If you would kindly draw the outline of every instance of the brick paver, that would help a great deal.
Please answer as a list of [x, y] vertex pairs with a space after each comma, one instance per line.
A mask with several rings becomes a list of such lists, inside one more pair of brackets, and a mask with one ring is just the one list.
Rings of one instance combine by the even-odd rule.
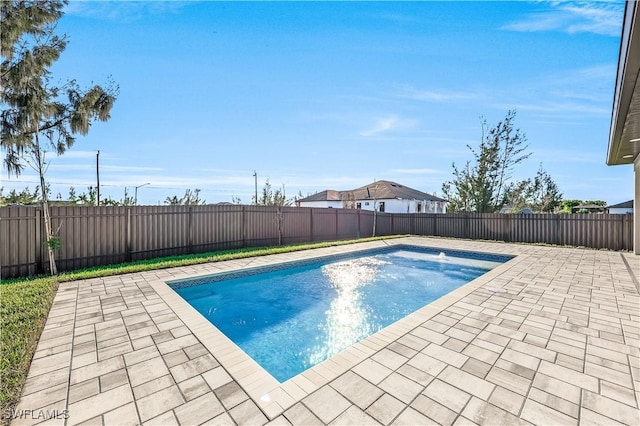
[[[17, 410], [33, 410], [37, 413], [13, 420], [15, 424], [55, 423], [60, 424], [304, 424], [640, 424], [640, 299], [637, 286], [640, 258], [629, 253], [444, 239], [411, 237], [404, 239], [325, 249], [64, 283], [60, 285], [31, 366]], [[222, 337], [209, 338], [213, 328], [174, 299], [164, 281], [365, 248], [401, 243], [516, 255], [511, 261], [326, 362], [279, 386], [249, 359], [237, 357], [237, 349]]]

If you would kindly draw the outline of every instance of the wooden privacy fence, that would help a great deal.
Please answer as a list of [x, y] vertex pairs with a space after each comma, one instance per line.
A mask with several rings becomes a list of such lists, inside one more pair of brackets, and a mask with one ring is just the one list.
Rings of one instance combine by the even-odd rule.
[[[58, 229], [61, 245], [56, 254], [59, 271], [166, 256], [245, 247], [309, 242], [335, 240], [372, 236], [374, 212], [364, 210], [285, 207], [280, 210], [271, 206], [207, 205], [203, 206], [157, 206], [101, 207], [79, 206], [51, 207], [53, 229]], [[579, 246], [617, 250], [633, 250], [633, 215], [536, 214], [532, 215], [488, 214], [402, 214], [376, 213], [376, 235], [407, 234]], [[13, 206], [0, 208], [0, 274], [2, 278], [30, 275], [46, 272], [48, 267], [42, 210], [38, 207]]]

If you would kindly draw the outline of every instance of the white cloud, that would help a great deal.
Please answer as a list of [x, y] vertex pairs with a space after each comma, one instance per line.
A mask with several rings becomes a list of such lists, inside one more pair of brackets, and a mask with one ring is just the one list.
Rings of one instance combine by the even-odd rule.
[[134, 1], [111, 1], [107, 2], [97, 1], [73, 1], [68, 3], [63, 12], [68, 15], [78, 16], [95, 19], [110, 20], [126, 22], [132, 22], [142, 18], [146, 15], [153, 14], [177, 13], [183, 8], [191, 4], [191, 2], [173, 1], [155, 1], [138, 0]]
[[[96, 159], [97, 151], [91, 150], [68, 150], [62, 155], [55, 158], [66, 159], [71, 159], [92, 158]], [[100, 153], [100, 157], [103, 158], [108, 155]]]
[[361, 131], [359, 135], [366, 137], [374, 136], [392, 129], [397, 126], [398, 120], [398, 116], [390, 116], [378, 120], [374, 126], [367, 130]]
[[[118, 172], [125, 172], [148, 171], [161, 171], [165, 169], [157, 167], [131, 166], [127, 166], [105, 165], [100, 164], [99, 168], [100, 172], [105, 172], [109, 171]], [[92, 171], [96, 169], [95, 164], [66, 164], [64, 165], [53, 162], [50, 167], [51, 172], [57, 171], [78, 170], [88, 170]]]
[[551, 9], [547, 12], [530, 14], [522, 20], [503, 25], [502, 29], [511, 31], [526, 32], [559, 31], [571, 34], [578, 33], [591, 33], [609, 36], [620, 36], [624, 4], [620, 2], [554, 2], [549, 4]]
[[417, 123], [415, 120], [402, 119], [395, 115], [391, 115], [378, 119], [373, 126], [363, 131], [359, 132], [360, 136], [367, 137], [371, 137], [378, 136], [391, 130], [410, 129], [415, 127]]
[[420, 101], [448, 103], [461, 102], [465, 102], [479, 97], [478, 93], [471, 91], [443, 91], [421, 90], [410, 87], [405, 87], [396, 96], [400, 98]]
[[514, 109], [518, 111], [528, 111], [540, 114], [552, 114], [559, 118], [563, 118], [567, 116], [583, 116], [587, 115], [596, 116], [606, 116], [611, 114], [610, 109], [604, 106], [598, 106], [572, 102], [541, 102], [536, 104], [530, 103], [524, 103], [502, 104], [494, 105], [500, 109]]

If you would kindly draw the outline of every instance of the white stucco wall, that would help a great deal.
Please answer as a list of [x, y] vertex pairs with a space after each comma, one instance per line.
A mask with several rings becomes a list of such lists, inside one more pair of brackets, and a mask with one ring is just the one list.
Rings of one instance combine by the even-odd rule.
[[609, 214], [624, 214], [633, 213], [635, 209], [631, 208], [609, 208]]
[[[413, 200], [385, 199], [375, 200], [376, 211], [379, 210], [380, 201], [385, 203], [385, 213], [417, 213], [417, 205], [421, 203], [421, 213], [446, 213], [446, 202], [432, 202], [428, 200], [421, 200], [423, 201]], [[356, 203], [361, 203], [361, 209], [372, 211], [374, 203], [373, 200], [357, 200]]]
[[[421, 200], [423, 201], [412, 200], [384, 199], [380, 199], [375, 201], [376, 210], [379, 210], [380, 201], [385, 203], [385, 212], [390, 213], [417, 213], [417, 205], [421, 202], [421, 209], [420, 213], [446, 213], [446, 202], [433, 202], [429, 200]], [[343, 201], [310, 201], [306, 202], [300, 201], [299, 204], [300, 207], [327, 208], [344, 208]], [[374, 200], [356, 200], [353, 204], [355, 209], [358, 202], [361, 204], [361, 210], [373, 211], [374, 207]]]
[[342, 201], [328, 201], [324, 200], [326, 201], [314, 201], [304, 202], [300, 201], [300, 207], [326, 208], [340, 208], [344, 207]]

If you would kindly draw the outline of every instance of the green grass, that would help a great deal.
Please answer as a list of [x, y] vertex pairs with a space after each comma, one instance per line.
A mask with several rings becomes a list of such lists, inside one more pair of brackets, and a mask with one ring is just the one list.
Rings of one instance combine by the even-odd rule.
[[19, 399], [26, 376], [49, 310], [59, 283], [64, 282], [160, 269], [274, 254], [393, 238], [404, 237], [400, 235], [352, 240], [270, 247], [248, 248], [169, 257], [96, 267], [61, 273], [55, 276], [38, 276], [0, 281], [0, 405], [3, 413], [14, 406]]

